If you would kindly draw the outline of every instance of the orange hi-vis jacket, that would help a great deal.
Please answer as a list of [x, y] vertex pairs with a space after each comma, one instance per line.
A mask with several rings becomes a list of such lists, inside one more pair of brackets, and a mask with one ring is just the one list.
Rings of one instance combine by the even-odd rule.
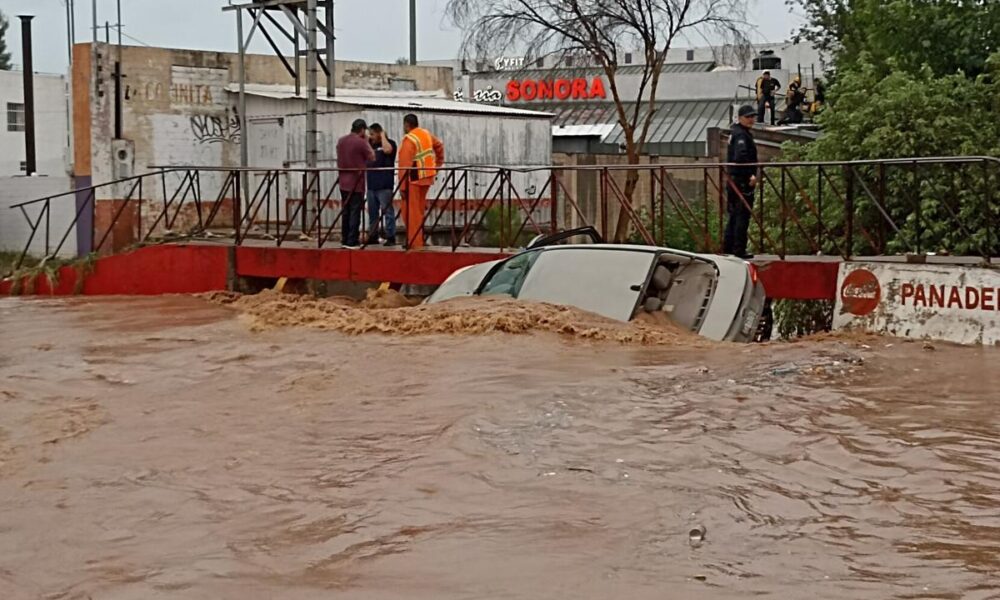
[[399, 179], [403, 187], [409, 184], [423, 186], [431, 186], [434, 182], [438, 168], [444, 164], [445, 156], [443, 143], [428, 131], [422, 128], [415, 128], [406, 134], [399, 149]]

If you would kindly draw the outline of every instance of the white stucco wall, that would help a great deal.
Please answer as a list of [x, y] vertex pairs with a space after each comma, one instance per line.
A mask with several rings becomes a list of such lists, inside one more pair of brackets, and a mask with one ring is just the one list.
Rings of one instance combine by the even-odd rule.
[[[34, 79], [36, 142], [36, 161], [39, 175], [64, 176], [67, 172], [68, 140], [68, 114], [66, 80], [61, 75], [36, 74]], [[23, 104], [23, 73], [19, 71], [0, 71], [0, 176], [14, 176], [22, 173], [20, 165], [25, 159], [25, 133], [8, 131], [7, 103]]]
[[[70, 190], [70, 179], [64, 175], [59, 176], [41, 177], [0, 177], [0, 250], [18, 252], [23, 250], [31, 234], [30, 224], [19, 209], [10, 207], [14, 204], [63, 193]], [[69, 195], [50, 201], [50, 212], [48, 221], [49, 241], [48, 254], [54, 251], [75, 217], [76, 209], [75, 199]], [[42, 216], [39, 229], [32, 241], [29, 253], [39, 257], [46, 255], [46, 241], [45, 237], [46, 217]], [[60, 257], [71, 257], [76, 255], [77, 248], [75, 229], [69, 235], [59, 253]], [[38, 203], [25, 208], [28, 217], [34, 221], [42, 214], [44, 203]]]

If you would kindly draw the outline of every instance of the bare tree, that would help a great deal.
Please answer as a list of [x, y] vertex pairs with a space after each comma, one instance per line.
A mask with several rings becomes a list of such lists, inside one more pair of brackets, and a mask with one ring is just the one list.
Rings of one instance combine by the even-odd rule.
[[[628, 164], [639, 164], [656, 108], [656, 93], [667, 52], [677, 39], [701, 39], [713, 45], [747, 48], [746, 8], [749, 0], [449, 0], [446, 11], [450, 19], [465, 32], [464, 53], [479, 58], [492, 58], [512, 52], [523, 53], [528, 57], [586, 55], [604, 71], [616, 109], [618, 124], [623, 130]], [[619, 52], [640, 51], [644, 59], [636, 98], [623, 98], [618, 84]], [[629, 223], [624, 207], [619, 215], [615, 237], [619, 242], [629, 235]], [[638, 179], [638, 171], [629, 170], [624, 194], [631, 203]]]

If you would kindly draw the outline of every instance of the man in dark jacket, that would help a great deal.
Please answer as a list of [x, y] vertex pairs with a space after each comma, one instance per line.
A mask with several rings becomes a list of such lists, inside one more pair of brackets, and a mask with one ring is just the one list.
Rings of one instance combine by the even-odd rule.
[[757, 122], [764, 123], [766, 109], [770, 108], [770, 115], [771, 125], [775, 125], [776, 114], [775, 92], [781, 88], [780, 82], [771, 76], [770, 71], [765, 70], [756, 82], [756, 89], [758, 105], [757, 112]]
[[727, 204], [728, 220], [724, 236], [724, 253], [732, 254], [745, 259], [752, 258], [747, 252], [748, 234], [757, 179], [757, 167], [751, 165], [758, 162], [757, 148], [751, 132], [757, 112], [751, 105], [743, 105], [738, 112], [738, 122], [732, 126], [727, 155], [728, 170], [727, 193]]

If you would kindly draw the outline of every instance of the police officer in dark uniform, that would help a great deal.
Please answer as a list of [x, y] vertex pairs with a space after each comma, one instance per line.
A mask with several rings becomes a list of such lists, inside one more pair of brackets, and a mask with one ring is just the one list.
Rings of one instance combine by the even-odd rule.
[[753, 106], [745, 105], [738, 110], [738, 122], [732, 126], [728, 147], [727, 162], [732, 164], [728, 167], [727, 196], [728, 221], [724, 235], [724, 252], [746, 259], [753, 258], [747, 251], [748, 235], [755, 190], [757, 183], [757, 167], [750, 165], [758, 162], [757, 149], [751, 131], [758, 113]]

